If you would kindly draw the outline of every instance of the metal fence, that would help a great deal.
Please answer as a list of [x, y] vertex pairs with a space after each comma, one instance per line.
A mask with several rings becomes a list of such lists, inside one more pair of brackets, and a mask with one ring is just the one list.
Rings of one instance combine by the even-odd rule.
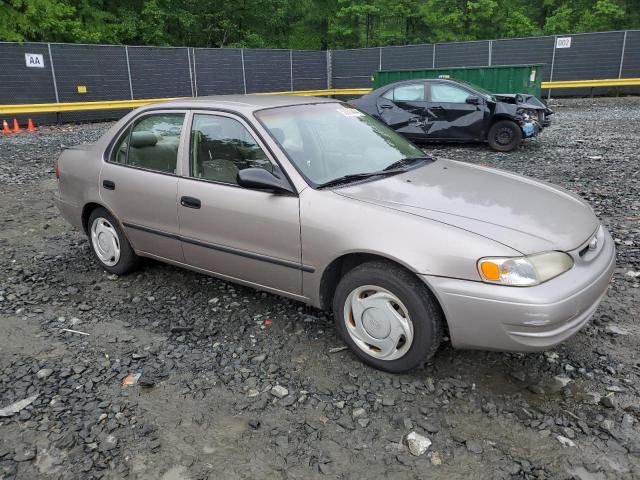
[[[603, 79], [640, 77], [640, 30], [623, 31], [537, 37], [328, 51], [304, 51], [298, 50], [127, 46], [42, 43], [0, 43], [0, 104], [75, 102], [193, 96], [219, 94], [363, 87], [371, 87], [371, 75], [377, 70], [526, 64], [531, 63], [545, 63], [544, 81]], [[100, 111], [35, 115], [36, 122], [95, 120], [121, 117], [123, 111]], [[554, 95], [588, 95], [588, 90], [554, 90]], [[640, 93], [637, 87], [623, 87], [623, 91]]]
[[[493, 40], [474, 41], [344, 50], [332, 52], [333, 60], [331, 82], [334, 88], [351, 87], [367, 87], [371, 85], [371, 72], [378, 70], [389, 70], [527, 64], [545, 64], [543, 81], [608, 79], [640, 77], [640, 30], [604, 32]], [[554, 90], [552, 94], [560, 96], [589, 94], [590, 90]], [[637, 87], [625, 87], [626, 91], [640, 93]]]

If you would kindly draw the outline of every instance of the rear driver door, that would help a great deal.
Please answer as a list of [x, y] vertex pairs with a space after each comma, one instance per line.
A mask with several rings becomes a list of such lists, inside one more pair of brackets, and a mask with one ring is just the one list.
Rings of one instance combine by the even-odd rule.
[[399, 85], [388, 90], [381, 96], [377, 100], [378, 115], [385, 123], [399, 133], [413, 140], [420, 140], [424, 138], [427, 127], [428, 116], [427, 115], [427, 102], [424, 82], [417, 82]]

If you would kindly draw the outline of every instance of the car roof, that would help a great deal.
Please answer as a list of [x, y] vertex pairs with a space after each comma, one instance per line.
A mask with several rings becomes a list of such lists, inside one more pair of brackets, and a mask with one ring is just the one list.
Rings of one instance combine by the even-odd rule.
[[402, 80], [381, 86], [377, 90], [393, 87], [400, 85], [413, 83], [420, 82], [435, 82], [452, 83], [460, 85], [467, 88], [471, 87], [463, 81], [457, 79], [449, 78], [414, 78], [410, 79]]
[[241, 94], [239, 95], [218, 95], [179, 99], [165, 102], [155, 103], [145, 108], [148, 110], [154, 110], [168, 108], [203, 109], [214, 109], [231, 110], [244, 113], [249, 113], [259, 110], [269, 108], [322, 103], [328, 103], [337, 102], [337, 100], [317, 97], [312, 97], [281, 94], [274, 95], [268, 94]]

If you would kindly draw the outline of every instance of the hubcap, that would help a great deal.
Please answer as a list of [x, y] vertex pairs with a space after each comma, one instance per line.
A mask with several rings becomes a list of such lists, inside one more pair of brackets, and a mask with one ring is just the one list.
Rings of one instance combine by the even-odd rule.
[[91, 228], [91, 239], [94, 250], [101, 262], [108, 266], [113, 266], [118, 263], [120, 256], [120, 243], [117, 232], [110, 222], [104, 218], [98, 217], [93, 221]]
[[344, 322], [351, 338], [360, 349], [372, 357], [387, 361], [397, 359], [405, 355], [412, 345], [413, 337], [413, 326], [407, 309], [397, 296], [382, 287], [369, 285], [356, 288], [347, 297], [344, 307]]
[[503, 126], [496, 134], [496, 142], [501, 145], [506, 145], [510, 143], [512, 137], [512, 133], [511, 129], [504, 127]]

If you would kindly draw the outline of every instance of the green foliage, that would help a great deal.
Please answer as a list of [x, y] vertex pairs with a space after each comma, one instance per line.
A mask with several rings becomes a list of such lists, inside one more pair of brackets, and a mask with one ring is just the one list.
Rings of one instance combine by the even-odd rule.
[[579, 32], [640, 28], [640, 0], [236, 0], [232, 2], [225, 0], [0, 0], [0, 41], [40, 41], [212, 47], [296, 48], [309, 49], [344, 48], [529, 36], [543, 34], [567, 34]]

